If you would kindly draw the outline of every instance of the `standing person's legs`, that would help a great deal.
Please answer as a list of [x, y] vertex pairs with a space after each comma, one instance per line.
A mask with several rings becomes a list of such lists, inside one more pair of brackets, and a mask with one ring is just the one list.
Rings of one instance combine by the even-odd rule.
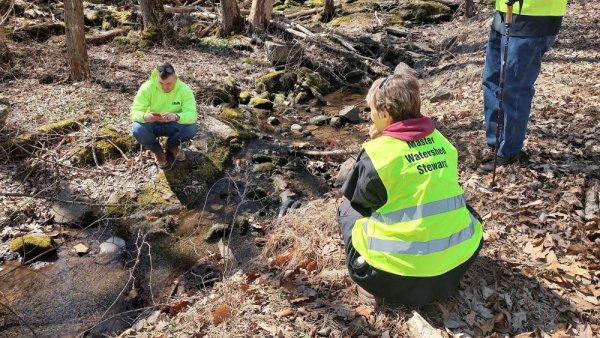
[[484, 105], [484, 111], [486, 126], [486, 137], [487, 145], [492, 148], [495, 146], [496, 138], [496, 134], [498, 99], [499, 83], [500, 79], [501, 65], [500, 45], [501, 41], [501, 34], [492, 29], [489, 35], [485, 58], [485, 62], [482, 81]]
[[157, 136], [155, 132], [156, 123], [142, 123], [134, 122], [132, 127], [132, 131], [133, 135], [139, 143], [147, 149], [154, 153], [158, 153], [162, 151], [162, 149], [157, 139]]
[[[535, 92], [534, 85], [540, 72], [542, 57], [550, 48], [554, 42], [556, 36], [548, 36], [544, 37], [510, 37], [508, 49], [506, 80], [503, 105], [505, 113], [505, 118], [503, 134], [500, 144], [498, 155], [505, 158], [517, 156], [523, 147], [526, 135], [533, 97]], [[502, 56], [505, 42], [502, 42]]]

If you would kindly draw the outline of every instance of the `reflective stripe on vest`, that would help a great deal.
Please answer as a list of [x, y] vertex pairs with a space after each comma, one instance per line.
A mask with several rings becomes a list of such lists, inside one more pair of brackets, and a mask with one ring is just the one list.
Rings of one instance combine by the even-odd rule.
[[[373, 250], [395, 254], [401, 254], [424, 255], [442, 251], [471, 239], [475, 232], [475, 227], [479, 221], [471, 214], [471, 222], [469, 226], [456, 233], [453, 234], [448, 237], [429, 241], [427, 242], [410, 242], [398, 240], [385, 240], [372, 237], [368, 237], [367, 241], [369, 250]], [[364, 230], [368, 230], [368, 220], [363, 225]]]
[[[532, 16], [564, 16], [566, 10], [567, 0], [524, 0], [522, 9], [521, 10], [517, 1], [513, 6], [513, 13], [516, 14]], [[496, 9], [501, 12], [506, 13], [507, 9], [506, 0], [496, 0]]]
[[441, 200], [403, 209], [393, 212], [385, 214], [381, 214], [377, 212], [373, 213], [371, 217], [380, 222], [389, 224], [405, 222], [430, 216], [462, 208], [466, 206], [464, 194]]

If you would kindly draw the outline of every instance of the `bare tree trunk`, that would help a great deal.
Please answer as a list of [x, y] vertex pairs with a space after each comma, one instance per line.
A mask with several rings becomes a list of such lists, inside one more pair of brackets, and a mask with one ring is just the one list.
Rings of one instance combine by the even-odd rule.
[[140, 4], [144, 26], [144, 38], [153, 42], [157, 42], [161, 39], [165, 40], [175, 36], [175, 31], [167, 19], [164, 6], [162, 0], [140, 0]]
[[82, 0], [64, 0], [65, 16], [65, 25], [67, 50], [69, 58], [71, 80], [76, 81], [80, 81], [89, 78], [90, 74], [85, 36], [83, 14], [83, 9]]
[[233, 32], [240, 32], [242, 28], [243, 22], [236, 0], [221, 0], [222, 24], [220, 33], [222, 37], [228, 36]]
[[252, 25], [256, 30], [260, 31], [265, 30], [272, 16], [273, 4], [273, 0], [253, 0], [251, 9], [250, 14], [250, 21]]
[[473, 17], [475, 14], [475, 12], [473, 0], [465, 0], [465, 13], [467, 17]]
[[329, 22], [335, 15], [335, 10], [334, 1], [332, 0], [325, 0], [324, 7], [323, 11], [321, 15], [321, 20], [324, 22]]

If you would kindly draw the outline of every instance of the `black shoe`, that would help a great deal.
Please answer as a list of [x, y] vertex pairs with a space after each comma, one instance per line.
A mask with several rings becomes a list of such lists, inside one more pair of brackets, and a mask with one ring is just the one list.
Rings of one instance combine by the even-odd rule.
[[[520, 151], [517, 155], [507, 158], [499, 156], [497, 158], [497, 166], [503, 166], [522, 161], [524, 161], [527, 157], [526, 152]], [[492, 172], [494, 167], [494, 156], [492, 155], [485, 159], [478, 168], [478, 172], [486, 174]]]

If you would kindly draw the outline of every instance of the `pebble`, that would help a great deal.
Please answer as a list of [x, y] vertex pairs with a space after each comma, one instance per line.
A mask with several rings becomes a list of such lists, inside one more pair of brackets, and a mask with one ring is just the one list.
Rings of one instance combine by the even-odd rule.
[[301, 125], [297, 124], [292, 124], [291, 126], [291, 130], [295, 132], [300, 132], [304, 129], [303, 128]]

